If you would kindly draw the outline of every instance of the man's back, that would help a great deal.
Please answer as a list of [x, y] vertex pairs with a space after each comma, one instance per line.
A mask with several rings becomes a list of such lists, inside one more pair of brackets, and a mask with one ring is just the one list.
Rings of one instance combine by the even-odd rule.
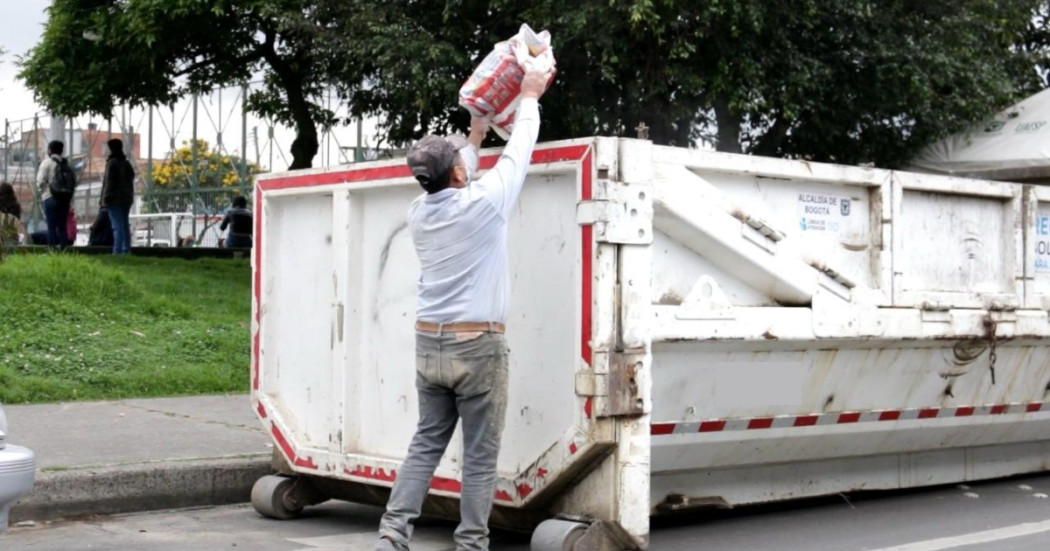
[[224, 230], [229, 227], [231, 233], [240, 235], [249, 236], [253, 235], [253, 215], [251, 211], [245, 208], [239, 207], [232, 207], [226, 214], [220, 226], [220, 230]]
[[409, 225], [421, 267], [417, 320], [438, 323], [469, 322], [505, 322], [510, 292], [507, 253], [507, 222], [520, 193], [539, 131], [539, 114], [537, 100], [524, 100], [519, 109], [516, 131], [508, 143], [495, 167], [475, 182], [464, 188], [448, 188], [433, 194], [424, 194], [414, 201], [409, 211]]

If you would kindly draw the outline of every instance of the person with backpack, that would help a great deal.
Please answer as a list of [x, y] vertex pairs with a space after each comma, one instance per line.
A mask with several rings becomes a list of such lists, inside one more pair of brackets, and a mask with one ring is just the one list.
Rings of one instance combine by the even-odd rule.
[[67, 159], [63, 157], [64, 145], [62, 141], [54, 140], [49, 143], [47, 149], [48, 157], [42, 161], [37, 172], [36, 181], [42, 199], [47, 228], [47, 243], [49, 247], [68, 248], [71, 244], [67, 229], [67, 222], [76, 184], [76, 174]]
[[130, 254], [130, 239], [131, 241], [129, 218], [131, 206], [134, 202], [134, 168], [128, 160], [124, 152], [122, 139], [111, 139], [107, 143], [110, 153], [107, 162], [104, 176], [101, 206], [108, 210], [114, 235], [113, 246], [113, 254]]

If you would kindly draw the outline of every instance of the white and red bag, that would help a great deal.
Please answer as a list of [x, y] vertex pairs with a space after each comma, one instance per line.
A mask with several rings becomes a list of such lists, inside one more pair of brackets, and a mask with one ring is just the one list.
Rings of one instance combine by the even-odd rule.
[[536, 34], [527, 24], [523, 24], [517, 34], [509, 40], [497, 43], [460, 89], [459, 104], [476, 117], [489, 119], [492, 129], [504, 139], [508, 139], [513, 126], [516, 111], [521, 99], [521, 85], [527, 65], [542, 69], [555, 67], [555, 63], [548, 30]]

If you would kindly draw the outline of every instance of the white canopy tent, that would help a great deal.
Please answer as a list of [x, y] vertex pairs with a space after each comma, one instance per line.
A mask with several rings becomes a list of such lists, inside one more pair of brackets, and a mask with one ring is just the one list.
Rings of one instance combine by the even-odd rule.
[[912, 170], [995, 180], [1050, 183], [1050, 88], [1032, 96], [999, 113], [991, 120], [974, 126], [965, 131], [935, 143], [923, 150], [908, 168]]

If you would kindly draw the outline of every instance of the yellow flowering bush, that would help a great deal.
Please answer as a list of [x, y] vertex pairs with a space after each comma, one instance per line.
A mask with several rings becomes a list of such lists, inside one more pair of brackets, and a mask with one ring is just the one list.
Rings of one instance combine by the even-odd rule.
[[[194, 160], [193, 146], [196, 148], [197, 184], [198, 189], [211, 189], [236, 187], [241, 184], [240, 170], [241, 166], [241, 157], [234, 155], [227, 155], [217, 149], [213, 149], [206, 140], [199, 139], [192, 145], [188, 139], [166, 160], [153, 166], [153, 184], [160, 189], [175, 190], [192, 188]], [[248, 162], [245, 186], [250, 188], [254, 180], [254, 175], [260, 173], [261, 169], [257, 164]]]

